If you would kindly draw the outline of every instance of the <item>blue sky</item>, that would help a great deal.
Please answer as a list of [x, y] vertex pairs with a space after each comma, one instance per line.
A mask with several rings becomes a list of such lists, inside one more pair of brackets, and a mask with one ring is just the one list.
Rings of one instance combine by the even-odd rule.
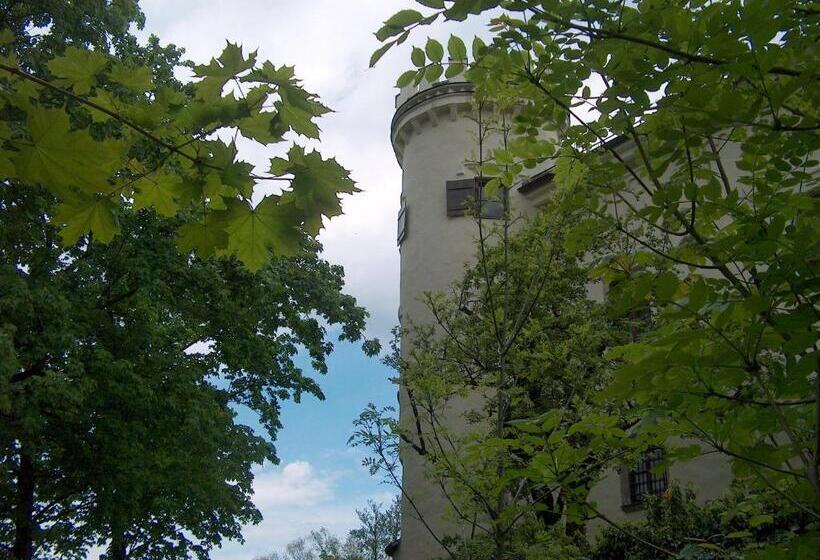
[[[220, 53], [226, 41], [239, 42], [248, 50], [259, 49], [259, 57], [277, 64], [293, 64], [308, 90], [317, 93], [335, 112], [321, 119], [322, 139], [318, 149], [326, 156], [335, 156], [352, 174], [362, 192], [344, 200], [344, 215], [327, 222], [320, 237], [326, 260], [345, 266], [346, 288], [371, 314], [367, 336], [378, 336], [385, 343], [397, 318], [399, 257], [395, 241], [395, 224], [402, 178], [389, 141], [389, 126], [394, 109], [395, 79], [409, 64], [409, 46], [425, 42], [427, 33], [445, 42], [451, 31], [468, 38], [480, 28], [476, 23], [437, 27], [414, 38], [399, 51], [388, 53], [374, 70], [367, 68], [369, 57], [378, 45], [372, 33], [393, 13], [414, 3], [406, 0], [140, 0], [148, 21], [141, 35], [157, 34], [163, 43], [173, 43], [186, 49], [186, 58], [202, 64]], [[394, 491], [372, 479], [361, 465], [362, 451], [347, 448], [353, 420], [370, 401], [382, 406], [396, 403], [396, 388], [387, 379], [392, 373], [375, 359], [366, 358], [356, 345], [339, 343], [329, 362], [329, 374], [319, 379], [327, 400], [305, 398], [301, 404], [284, 403], [283, 424], [277, 443], [280, 466], [267, 465], [257, 471], [255, 500], [266, 519], [258, 526], [245, 528], [246, 544], [228, 543], [211, 556], [216, 560], [246, 559], [281, 548], [291, 540], [323, 526], [341, 535], [355, 525], [354, 509], [362, 507], [369, 498], [387, 502]], [[239, 144], [241, 157], [264, 170], [274, 153], [247, 144]], [[254, 418], [243, 412], [240, 420], [253, 426]]]

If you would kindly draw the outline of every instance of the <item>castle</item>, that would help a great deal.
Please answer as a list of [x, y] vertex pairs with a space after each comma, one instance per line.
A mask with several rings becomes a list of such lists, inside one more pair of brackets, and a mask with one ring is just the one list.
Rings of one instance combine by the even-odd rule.
[[[430, 312], [420, 298], [425, 292], [443, 292], [463, 275], [465, 266], [474, 255], [477, 224], [463, 211], [466, 196], [472, 193], [473, 174], [464, 164], [476, 149], [473, 92], [472, 83], [457, 79], [403, 88], [396, 98], [396, 110], [391, 127], [391, 139], [395, 154], [403, 172], [401, 206], [398, 221], [398, 240], [400, 251], [400, 325], [433, 323]], [[650, 472], [656, 457], [649, 456], [637, 467], [612, 469], [592, 490], [590, 499], [596, 502], [600, 511], [613, 520], [620, 521], [641, 515], [640, 495], [664, 490], [671, 479], [697, 487], [698, 498], [704, 500], [716, 497], [727, 487], [731, 479], [730, 467], [725, 458], [713, 453], [684, 464], [676, 464], [664, 475], [656, 475]], [[459, 530], [444, 515], [446, 502], [439, 488], [425, 476], [424, 458], [406, 447], [401, 454], [405, 497], [402, 509], [401, 541], [388, 547], [388, 553], [397, 560], [425, 560], [442, 556], [443, 552], [427, 526], [445, 532]], [[510, 206], [515, 215], [532, 216], [545, 201], [552, 186], [552, 175], [547, 165], [533, 173], [510, 191]], [[401, 423], [409, 423], [411, 413], [406, 390], [399, 393]], [[589, 286], [591, 298], [604, 298], [603, 286]], [[619, 142], [616, 149], [627, 155], [633, 147], [628, 142]], [[449, 416], [451, 422], [461, 422], [458, 412]]]

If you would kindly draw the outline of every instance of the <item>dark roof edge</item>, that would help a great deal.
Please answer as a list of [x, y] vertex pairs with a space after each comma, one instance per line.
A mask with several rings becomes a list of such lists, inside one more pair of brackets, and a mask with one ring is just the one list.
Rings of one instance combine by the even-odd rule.
[[[518, 191], [523, 194], [528, 194], [550, 183], [554, 177], [554, 169], [554, 165], [535, 174], [518, 187]], [[620, 135], [622, 136], [615, 136], [601, 143], [593, 148], [593, 150], [602, 149], [614, 149], [624, 144], [629, 140], [628, 136]]]
[[553, 166], [536, 174], [531, 177], [521, 185], [518, 187], [518, 191], [523, 194], [527, 194], [536, 190], [552, 181], [554, 177], [554, 173], [552, 171], [555, 167]]

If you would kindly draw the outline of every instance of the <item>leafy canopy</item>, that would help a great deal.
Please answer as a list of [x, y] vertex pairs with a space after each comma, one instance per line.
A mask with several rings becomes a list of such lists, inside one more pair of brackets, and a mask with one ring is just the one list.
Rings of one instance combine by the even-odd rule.
[[[607, 356], [622, 363], [603, 395], [629, 405], [636, 426], [622, 435], [615, 420], [580, 423], [572, 432], [589, 436], [592, 445], [648, 446], [669, 442], [669, 462], [689, 460], [703, 453], [721, 453], [731, 462], [736, 480], [758, 490], [774, 490], [789, 507], [809, 515], [800, 530], [816, 536], [820, 490], [820, 388], [817, 371], [818, 215], [818, 83], [817, 44], [820, 34], [816, 4], [799, 0], [702, 2], [579, 0], [451, 0], [421, 3], [425, 10], [386, 23], [376, 36], [383, 44], [373, 59], [406, 40], [413, 31], [436, 20], [460, 20], [492, 10], [490, 43], [474, 40], [467, 78], [475, 84], [477, 98], [504, 107], [516, 105], [512, 138], [483, 170], [508, 189], [531, 169], [554, 171], [553, 189], [565, 200], [568, 212], [581, 211], [582, 217], [567, 229], [565, 248], [596, 263], [596, 276], [607, 285], [613, 314], [648, 312], [655, 328], [633, 343], [613, 349]], [[443, 69], [461, 62], [444, 62], [434, 44], [411, 52], [413, 69], [399, 76], [399, 85], [439, 78]], [[583, 467], [571, 459], [557, 472], [548, 465], [532, 463], [532, 478], [549, 483]], [[772, 558], [792, 557], [803, 545], [797, 540], [762, 552]], [[581, 502], [578, 512], [595, 515], [594, 504]], [[697, 446], [673, 444], [688, 439]]]
[[[327, 159], [294, 143], [285, 157], [273, 157], [270, 174], [256, 175], [251, 165], [240, 160], [234, 143], [222, 139], [239, 135], [269, 148], [300, 136], [318, 140], [320, 130], [314, 119], [330, 111], [301, 86], [292, 67], [257, 62], [256, 52], [246, 54], [240, 45], [228, 43], [220, 56], [203, 65], [192, 66], [195, 82], [183, 90], [152, 83], [150, 68], [115, 59], [103, 50], [72, 46], [45, 62], [44, 73], [36, 73], [17, 57], [18, 36], [7, 29], [1, 33], [0, 78], [3, 84], [2, 168], [6, 178], [44, 187], [59, 197], [62, 204], [50, 220], [61, 227], [62, 241], [68, 246], [88, 235], [106, 243], [120, 232], [116, 209], [132, 202], [136, 208], [152, 208], [164, 216], [184, 215], [186, 219], [179, 232], [179, 245], [182, 251], [196, 251], [201, 255], [235, 255], [252, 270], [259, 270], [273, 255], [293, 255], [306, 235], [316, 236], [324, 219], [341, 214], [340, 195], [357, 192], [348, 172], [333, 159]], [[277, 194], [268, 194], [258, 203], [260, 185], [273, 182], [282, 186]]]

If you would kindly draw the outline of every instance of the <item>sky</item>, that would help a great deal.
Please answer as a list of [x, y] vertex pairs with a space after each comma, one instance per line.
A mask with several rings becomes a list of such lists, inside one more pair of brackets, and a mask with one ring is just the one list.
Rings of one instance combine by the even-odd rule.
[[[344, 215], [326, 222], [320, 237], [326, 260], [345, 267], [346, 291], [370, 312], [368, 335], [379, 337], [385, 345], [391, 328], [397, 321], [399, 260], [395, 234], [402, 175], [388, 139], [394, 105], [396, 77], [409, 66], [409, 46], [423, 44], [428, 34], [444, 42], [451, 32], [467, 38], [481, 29], [480, 23], [440, 25], [418, 34], [401, 48], [388, 53], [373, 70], [368, 68], [369, 56], [379, 45], [372, 33], [393, 13], [414, 3], [404, 0], [140, 0], [147, 24], [138, 36], [158, 35], [163, 43], [173, 43], [186, 50], [186, 58], [202, 64], [220, 53], [227, 40], [241, 43], [248, 51], [258, 49], [259, 60], [269, 59], [276, 65], [295, 65], [297, 77], [335, 111], [319, 120], [323, 135], [318, 147], [325, 157], [332, 156], [348, 169], [362, 191], [343, 200]], [[363, 451], [349, 448], [346, 443], [352, 431], [352, 422], [370, 401], [380, 406], [396, 405], [396, 388], [388, 379], [393, 373], [375, 359], [365, 357], [357, 345], [338, 343], [329, 360], [329, 375], [318, 379], [327, 399], [322, 402], [307, 396], [300, 404], [284, 403], [282, 425], [276, 444], [280, 465], [257, 468], [254, 500], [265, 519], [260, 525], [245, 528], [245, 544], [227, 543], [211, 555], [214, 560], [244, 560], [282, 548], [288, 542], [323, 526], [342, 536], [356, 524], [355, 508], [362, 508], [369, 499], [387, 503], [396, 491], [375, 481], [361, 465]], [[260, 149], [240, 143], [240, 157], [266, 171], [268, 159], [277, 153]], [[242, 411], [239, 420], [256, 427], [254, 417]], [[302, 360], [305, 370], [310, 371], [309, 362]]]

